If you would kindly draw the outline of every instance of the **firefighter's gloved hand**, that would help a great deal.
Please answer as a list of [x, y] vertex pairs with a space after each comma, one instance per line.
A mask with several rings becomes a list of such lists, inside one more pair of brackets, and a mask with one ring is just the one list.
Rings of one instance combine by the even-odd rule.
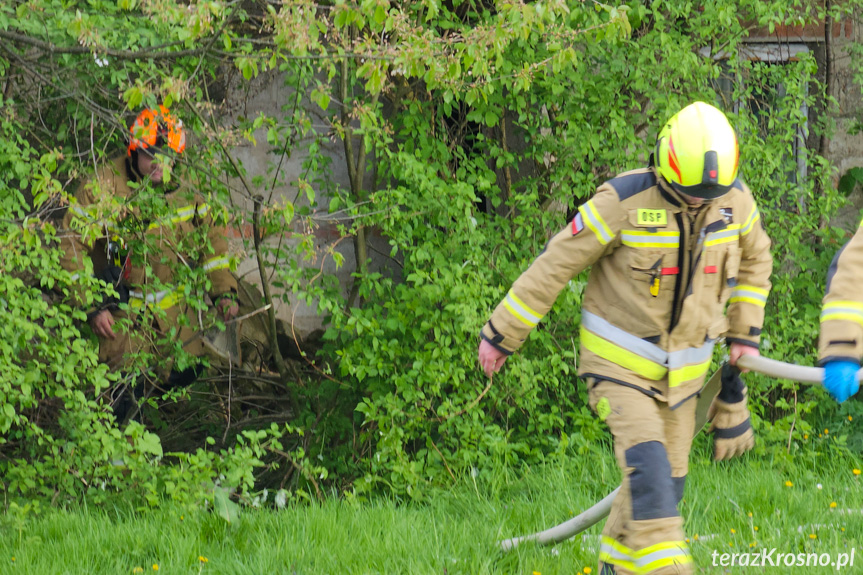
[[710, 432], [714, 433], [714, 460], [719, 461], [733, 458], [746, 452], [754, 446], [754, 433], [751, 426], [749, 410], [748, 411], [746, 388], [740, 376], [740, 370], [726, 363], [722, 368], [722, 389], [710, 406], [708, 413], [708, 418], [711, 422]]
[[826, 363], [824, 366], [822, 381], [825, 388], [829, 393], [837, 402], [841, 403], [857, 393], [859, 389], [859, 384], [856, 377], [859, 367], [858, 363], [848, 360], [836, 360]]

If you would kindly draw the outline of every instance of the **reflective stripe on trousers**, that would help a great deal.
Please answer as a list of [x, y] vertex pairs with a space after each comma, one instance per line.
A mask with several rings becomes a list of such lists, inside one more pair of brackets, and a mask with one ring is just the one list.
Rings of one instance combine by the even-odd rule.
[[631, 571], [638, 575], [648, 575], [654, 571], [670, 565], [680, 565], [692, 563], [692, 558], [685, 541], [669, 541], [656, 544], [634, 552], [619, 542], [607, 536], [601, 537], [599, 560], [604, 563], [612, 564]]

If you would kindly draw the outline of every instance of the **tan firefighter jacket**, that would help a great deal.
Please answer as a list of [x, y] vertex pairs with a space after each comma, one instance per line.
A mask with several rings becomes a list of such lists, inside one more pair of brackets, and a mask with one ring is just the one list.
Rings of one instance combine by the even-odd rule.
[[857, 230], [853, 237], [835, 256], [828, 273], [826, 294], [823, 300], [822, 311], [820, 319], [821, 327], [819, 342], [819, 364], [834, 360], [841, 359], [859, 362], [863, 352], [863, 290], [860, 285], [863, 280], [863, 226]]
[[[62, 230], [59, 234], [63, 251], [61, 263], [65, 269], [73, 273], [73, 279], [84, 273], [91, 273], [98, 278], [107, 266], [118, 263], [123, 269], [123, 283], [130, 288], [129, 308], [133, 313], [140, 312], [144, 306], [159, 307], [166, 314], [156, 313], [160, 329], [164, 331], [175, 325], [178, 316], [185, 314], [184, 296], [188, 287], [174, 280], [172, 269], [178, 265], [201, 266], [207, 273], [210, 281], [209, 294], [212, 298], [237, 291], [236, 280], [230, 272], [226, 228], [214, 223], [209, 207], [201, 195], [190, 191], [188, 184], [181, 184], [176, 190], [163, 195], [168, 207], [168, 215], [157, 221], [142, 219], [135, 203], [135, 192], [129, 183], [136, 178], [125, 157], [120, 157], [98, 170], [95, 176], [81, 185], [63, 220]], [[213, 251], [198, 250], [205, 256], [194, 258], [187, 247], [200, 227]], [[147, 245], [147, 254], [126, 253], [127, 238], [119, 237], [130, 230]], [[89, 245], [78, 231], [81, 227], [74, 219], [85, 225], [97, 223], [101, 232]], [[125, 213], [110, 213], [110, 207], [115, 203], [103, 201], [108, 195], [118, 199]], [[187, 338], [195, 331], [187, 328], [179, 336]], [[87, 271], [86, 255], [92, 262], [92, 273]], [[116, 225], [120, 221], [125, 221], [124, 232]], [[119, 257], [112, 253], [110, 247], [121, 252]]]
[[482, 330], [481, 336], [507, 355], [518, 349], [552, 305], [560, 291], [577, 274], [592, 265], [582, 307], [578, 374], [633, 386], [674, 406], [698, 392], [711, 361], [714, 344], [718, 338], [758, 347], [772, 267], [770, 241], [760, 223], [760, 215], [749, 189], [738, 180], [730, 192], [697, 208], [689, 206], [651, 167], [625, 173], [601, 185], [593, 198], [580, 207], [573, 221], [551, 239], [543, 252], [516, 281]]

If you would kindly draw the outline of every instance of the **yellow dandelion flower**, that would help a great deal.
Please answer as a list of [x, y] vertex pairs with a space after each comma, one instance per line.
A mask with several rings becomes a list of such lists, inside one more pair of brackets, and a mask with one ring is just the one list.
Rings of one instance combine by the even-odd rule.
[[842, 532], [845, 532], [845, 528], [843, 526], [841, 529]]
[[853, 421], [853, 417], [850, 415], [848, 415], [848, 421]]
[[537, 571], [533, 571], [532, 574], [533, 575], [541, 575], [541, 573]]
[[690, 539], [688, 538], [686, 538], [685, 541], [686, 543], [690, 543]]
[[815, 534], [810, 534], [809, 537], [811, 539], [817, 539], [817, 535]]
[[854, 475], [859, 476], [861, 474], [861, 470], [859, 469], [853, 469], [853, 471], [852, 471]]
[[583, 571], [585, 575], [589, 575], [592, 571], [592, 568], [588, 566], [587, 566], [583, 568]]
[[751, 542], [749, 545], [750, 548], [754, 548], [756, 546], [756, 542]]
[[759, 529], [759, 527], [757, 526], [755, 526], [753, 527], [754, 531], [758, 531]]
[[808, 434], [804, 434], [804, 440], [808, 440], [809, 435]]
[[733, 543], [731, 542], [729, 542], [729, 546], [732, 546], [733, 548]]
[[181, 521], [185, 520], [184, 519], [184, 515], [181, 515], [180, 518]]
[[697, 534], [694, 535], [694, 539], [696, 542], [699, 538], [699, 535]]
[[199, 562], [204, 563], [208, 563], [208, 559], [207, 558], [203, 556], [199, 556], [198, 558]]
[[731, 534], [736, 534], [736, 530], [733, 528], [730, 529]]
[[828, 435], [830, 430], [825, 428], [823, 433], [825, 434], [823, 435]]
[[16, 559], [13, 555], [13, 557], [11, 557], [11, 561], [14, 562], [16, 561]]
[[788, 480], [785, 482], [785, 486], [788, 487], [792, 487], [793, 485], [793, 483], [789, 480]]
[[748, 517], [752, 518], [753, 517], [753, 513], [752, 512], [748, 512]]
[[159, 570], [159, 565], [157, 564], [153, 564], [152, 566], [152, 570], [157, 571]]
[[837, 507], [837, 503], [834, 501], [835, 502], [831, 502], [829, 506], [831, 508], [835, 508]]

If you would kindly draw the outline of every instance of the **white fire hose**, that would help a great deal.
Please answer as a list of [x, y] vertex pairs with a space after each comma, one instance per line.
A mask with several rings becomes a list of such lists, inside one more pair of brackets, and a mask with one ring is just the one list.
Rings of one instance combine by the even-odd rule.
[[[503, 551], [511, 550], [522, 542], [533, 541], [541, 545], [553, 544], [570, 538], [587, 529], [602, 520], [609, 514], [613, 500], [620, 488], [618, 488], [587, 510], [567, 521], [549, 529], [533, 534], [509, 539], [498, 542]], [[742, 355], [737, 362], [738, 367], [760, 373], [774, 378], [791, 380], [809, 384], [821, 384], [823, 368], [800, 366], [758, 356]], [[721, 387], [720, 368], [705, 385], [699, 397], [696, 412], [696, 434], [707, 422], [707, 409]], [[857, 373], [858, 381], [863, 380], [863, 369]]]

